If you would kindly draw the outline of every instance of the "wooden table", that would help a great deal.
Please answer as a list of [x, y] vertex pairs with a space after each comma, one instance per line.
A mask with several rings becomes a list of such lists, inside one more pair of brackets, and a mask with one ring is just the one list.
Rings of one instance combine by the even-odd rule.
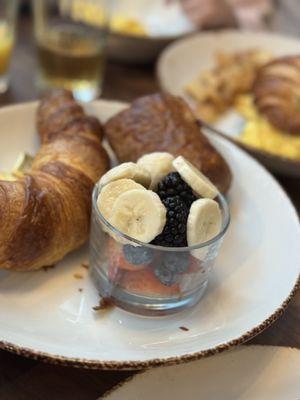
[[[23, 358], [0, 350], [0, 400], [90, 400], [94, 400], [115, 384], [133, 373], [127, 372], [109, 371], [92, 371], [47, 365], [33, 360]], [[34, 47], [32, 39], [31, 22], [29, 18], [22, 18], [19, 25], [19, 37], [11, 68], [12, 83], [9, 92], [0, 98], [0, 105], [32, 100], [38, 97], [37, 93], [34, 87], [34, 79], [36, 68], [35, 64]], [[158, 88], [153, 67], [126, 66], [113, 63], [108, 63], [103, 94], [104, 98], [129, 101], [138, 96], [155, 92]], [[300, 291], [291, 302], [283, 316], [268, 329], [250, 342], [257, 344], [290, 346], [300, 348]], [[291, 197], [300, 213], [300, 180], [276, 177]]]

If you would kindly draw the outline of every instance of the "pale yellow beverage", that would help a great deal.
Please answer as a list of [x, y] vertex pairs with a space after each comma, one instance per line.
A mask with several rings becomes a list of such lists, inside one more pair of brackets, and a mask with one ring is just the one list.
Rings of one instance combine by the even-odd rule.
[[60, 24], [50, 29], [47, 34], [38, 38], [37, 43], [37, 49], [39, 61], [40, 77], [42, 81], [42, 85], [47, 87], [63, 87], [72, 91], [81, 93], [82, 100], [85, 100], [84, 96], [91, 96], [91, 92], [98, 90], [103, 77], [104, 61], [103, 47], [99, 36], [90, 34], [88, 30], [83, 29], [79, 29], [75, 26], [66, 24]]
[[0, 20], [0, 79], [7, 74], [8, 69], [11, 56], [14, 42], [14, 35], [13, 33], [6, 22]]
[[39, 69], [37, 80], [38, 85], [41, 90], [57, 87], [61, 87], [71, 90], [77, 99], [83, 101], [89, 101], [98, 97], [101, 92], [104, 70], [104, 53], [108, 30], [108, 11], [111, 0], [33, 0], [34, 20], [34, 27]]

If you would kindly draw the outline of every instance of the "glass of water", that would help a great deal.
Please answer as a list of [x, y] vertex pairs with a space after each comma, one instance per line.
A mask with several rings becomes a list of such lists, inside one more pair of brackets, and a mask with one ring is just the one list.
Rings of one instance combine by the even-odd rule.
[[105, 46], [107, 36], [111, 1], [107, 0], [33, 0], [34, 14], [34, 27], [39, 69], [37, 84], [40, 90], [60, 87], [71, 90], [76, 99], [83, 101], [89, 101], [96, 98], [100, 95], [104, 72], [105, 56]]
[[16, 20], [18, 1], [16, 0], [0, 0], [0, 93], [4, 93], [7, 89], [9, 84], [9, 65], [14, 44], [15, 40], [15, 34]]

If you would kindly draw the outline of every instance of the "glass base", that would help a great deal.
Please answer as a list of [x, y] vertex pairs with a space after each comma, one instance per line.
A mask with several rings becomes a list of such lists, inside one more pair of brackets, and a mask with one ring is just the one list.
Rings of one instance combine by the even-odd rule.
[[198, 303], [203, 296], [207, 287], [208, 280], [206, 280], [195, 290], [182, 296], [180, 296], [169, 298], [165, 298], [151, 297], [130, 293], [119, 287], [111, 284], [103, 274], [93, 267], [90, 273], [94, 283], [101, 296], [105, 298], [109, 297], [112, 303], [126, 311], [145, 316], [161, 316], [173, 314], [193, 306]]
[[67, 80], [61, 81], [54, 83], [41, 76], [39, 76], [36, 81], [36, 85], [40, 93], [42, 93], [50, 89], [57, 88], [64, 88], [68, 90], [71, 90], [75, 99], [82, 102], [88, 102], [97, 99], [101, 94], [101, 87], [99, 86], [99, 82], [77, 81], [72, 80], [68, 81]]
[[0, 94], [1, 94], [5, 93], [8, 89], [9, 85], [9, 79], [7, 75], [3, 76], [0, 76]]

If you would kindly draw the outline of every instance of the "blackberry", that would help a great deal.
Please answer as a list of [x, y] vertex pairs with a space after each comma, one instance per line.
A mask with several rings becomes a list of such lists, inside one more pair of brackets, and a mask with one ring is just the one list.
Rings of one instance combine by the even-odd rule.
[[174, 196], [178, 196], [182, 199], [189, 209], [192, 203], [197, 199], [189, 185], [183, 180], [178, 172], [171, 172], [158, 184], [157, 193], [162, 200]]
[[189, 210], [185, 203], [181, 199], [179, 196], [175, 196], [162, 199], [162, 201], [165, 206], [167, 210], [167, 214], [166, 223], [162, 233], [155, 238], [152, 243], [156, 245], [171, 247], [181, 247], [187, 245], [186, 234], [186, 227]]
[[146, 265], [151, 263], [153, 259], [154, 255], [154, 253], [152, 249], [145, 247], [137, 246], [133, 246], [128, 244], [123, 246], [123, 252], [125, 257], [128, 262], [134, 265]]

